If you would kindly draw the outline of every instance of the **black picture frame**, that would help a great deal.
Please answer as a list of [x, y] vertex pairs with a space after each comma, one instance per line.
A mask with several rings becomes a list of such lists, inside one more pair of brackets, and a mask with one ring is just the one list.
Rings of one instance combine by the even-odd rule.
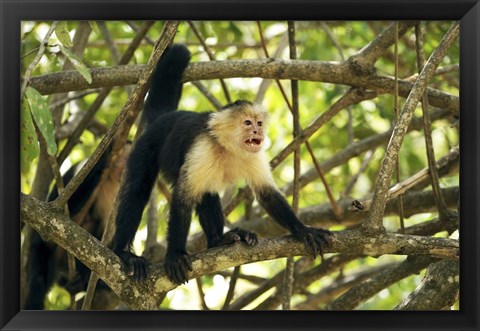
[[[326, 1], [298, 0], [232, 0], [228, 1], [202, 0], [179, 0], [175, 1], [133, 0], [68, 1], [62, 0], [0, 0], [0, 22], [1, 26], [0, 47], [0, 94], [1, 109], [0, 116], [0, 210], [1, 214], [0, 237], [0, 326], [2, 330], [80, 330], [201, 329], [230, 330], [253, 329], [257, 330], [310, 329], [320, 330], [347, 329], [390, 329], [479, 330], [479, 325], [479, 213], [479, 171], [480, 51], [480, 5], [477, 0], [423, 0], [419, 1], [399, 0], [384, 1], [374, 0], [330, 0]], [[21, 311], [19, 307], [20, 235], [19, 208], [20, 186], [19, 162], [20, 56], [20, 21], [25, 20], [119, 20], [125, 18], [139, 20], [185, 19], [224, 20], [404, 20], [461, 20], [461, 81], [461, 122], [460, 140], [461, 144], [460, 209], [461, 230], [460, 311], [431, 312], [355, 311], [346, 312], [332, 311], [243, 311], [237, 312], [181, 311], [163, 312], [117, 311], [99, 312]]]

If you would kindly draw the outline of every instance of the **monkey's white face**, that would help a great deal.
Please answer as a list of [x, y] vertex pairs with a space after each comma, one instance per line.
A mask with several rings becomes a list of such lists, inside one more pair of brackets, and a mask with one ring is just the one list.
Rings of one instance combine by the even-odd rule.
[[241, 147], [247, 151], [255, 153], [261, 150], [262, 144], [264, 140], [263, 126], [263, 122], [262, 118], [246, 116], [242, 118], [241, 128], [242, 132], [241, 138], [242, 136]]

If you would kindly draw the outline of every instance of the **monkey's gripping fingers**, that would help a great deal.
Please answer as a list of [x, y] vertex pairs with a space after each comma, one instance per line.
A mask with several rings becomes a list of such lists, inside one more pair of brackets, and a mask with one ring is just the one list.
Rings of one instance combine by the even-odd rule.
[[258, 239], [256, 234], [255, 233], [244, 230], [237, 228], [234, 229], [224, 234], [221, 241], [220, 241], [219, 245], [226, 245], [234, 243], [240, 241], [244, 241], [247, 245], [252, 246], [256, 245], [258, 243]]
[[165, 268], [167, 275], [171, 281], [175, 283], [180, 285], [188, 282], [188, 272], [192, 270], [192, 265], [188, 255], [186, 254], [182, 254], [174, 256], [167, 256], [165, 262]]
[[295, 237], [304, 243], [308, 254], [314, 258], [318, 255], [323, 256], [324, 248], [330, 248], [332, 244], [331, 237], [332, 233], [328, 230], [323, 229], [319, 228], [305, 227], [304, 229], [294, 234]]
[[128, 275], [133, 277], [135, 281], [143, 281], [148, 275], [148, 267], [149, 263], [144, 257], [138, 256], [128, 251], [124, 251], [124, 252], [117, 253], [121, 259], [125, 262], [128, 268]]

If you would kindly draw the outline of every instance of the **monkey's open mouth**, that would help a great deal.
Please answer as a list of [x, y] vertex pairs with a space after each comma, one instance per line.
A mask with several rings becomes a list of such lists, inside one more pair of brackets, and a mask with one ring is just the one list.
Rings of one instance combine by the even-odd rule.
[[249, 146], [260, 146], [262, 142], [262, 141], [263, 140], [254, 138], [252, 139], [248, 139], [244, 142]]

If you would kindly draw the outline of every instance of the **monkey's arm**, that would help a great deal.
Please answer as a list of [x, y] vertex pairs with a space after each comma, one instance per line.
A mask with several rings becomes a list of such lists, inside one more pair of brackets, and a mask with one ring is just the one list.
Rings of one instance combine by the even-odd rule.
[[309, 254], [314, 257], [319, 254], [322, 255], [325, 247], [329, 247], [331, 243], [330, 238], [331, 232], [327, 230], [318, 228], [314, 228], [304, 225], [298, 218], [283, 195], [275, 187], [269, 186], [265, 186], [255, 190], [258, 201], [271, 217], [280, 225], [291, 232], [293, 236], [304, 243]]

